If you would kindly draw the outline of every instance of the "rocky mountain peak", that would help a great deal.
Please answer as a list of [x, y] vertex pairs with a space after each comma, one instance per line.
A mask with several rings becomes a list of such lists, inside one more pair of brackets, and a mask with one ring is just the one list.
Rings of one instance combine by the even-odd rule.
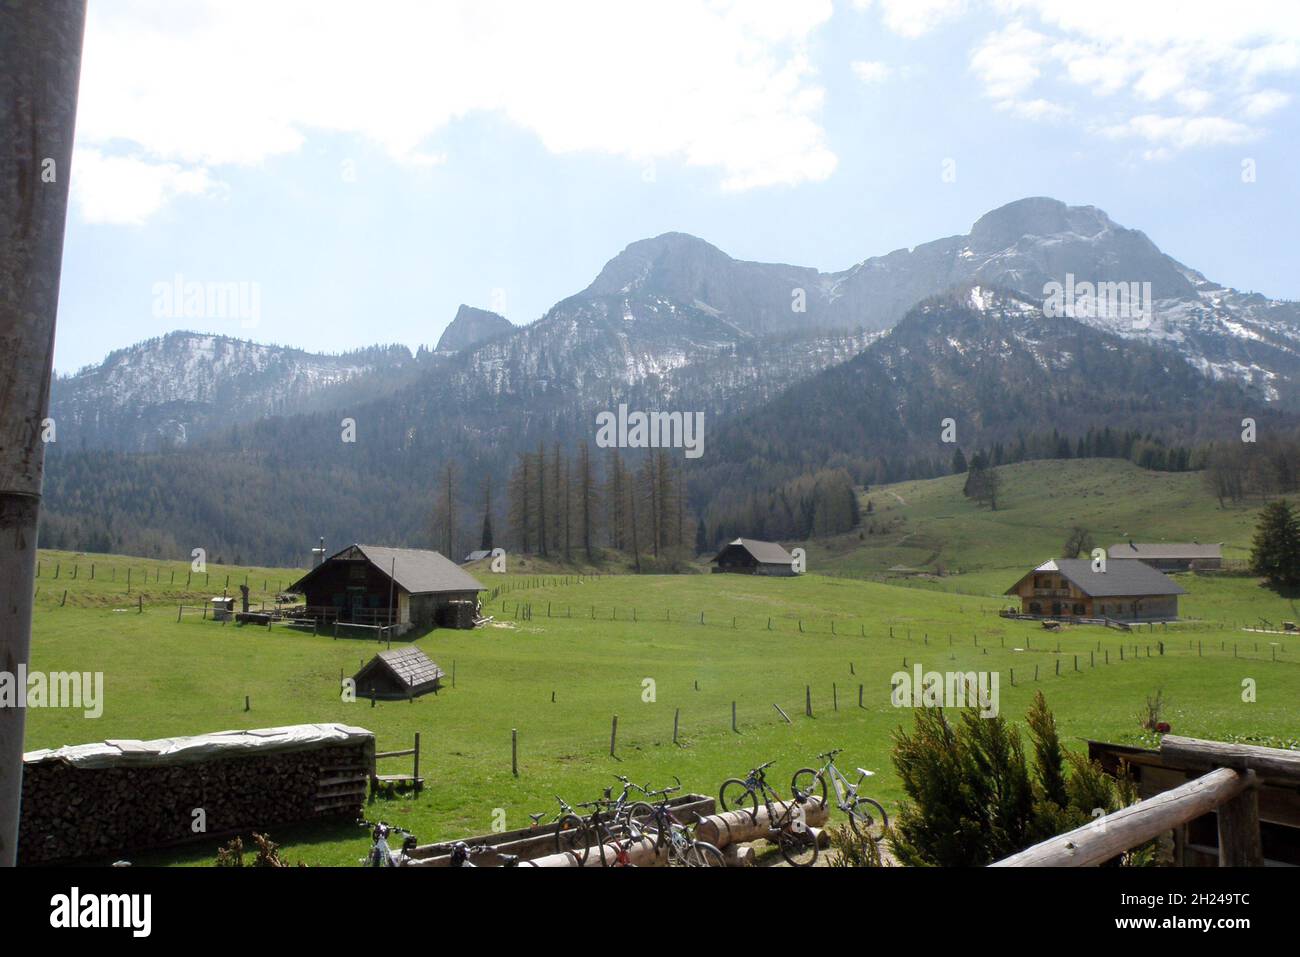
[[437, 345], [437, 351], [454, 352], [471, 348], [496, 336], [509, 332], [515, 328], [505, 317], [493, 312], [461, 304], [452, 322], [446, 327]]

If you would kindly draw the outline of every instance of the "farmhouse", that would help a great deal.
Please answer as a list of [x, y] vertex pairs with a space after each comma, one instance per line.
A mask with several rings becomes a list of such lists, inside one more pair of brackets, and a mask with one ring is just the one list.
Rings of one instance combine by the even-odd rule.
[[306, 597], [306, 615], [322, 621], [370, 625], [394, 625], [399, 634], [413, 627], [426, 629], [433, 626], [472, 627], [473, 614], [482, 585], [454, 563], [435, 551], [353, 544], [324, 560], [289, 589]]
[[404, 648], [386, 650], [376, 655], [353, 676], [358, 695], [368, 698], [391, 699], [415, 697], [440, 690], [445, 672], [418, 647], [409, 646]]
[[1147, 544], [1130, 542], [1111, 545], [1108, 551], [1108, 559], [1137, 559], [1160, 571], [1183, 571], [1197, 569], [1217, 569], [1222, 567], [1222, 544], [1174, 543]]
[[796, 574], [793, 567], [794, 558], [786, 549], [776, 543], [744, 538], [738, 538], [728, 544], [712, 559], [714, 573], [735, 573], [780, 576], [792, 576]]
[[1104, 572], [1094, 570], [1089, 559], [1058, 559], [1044, 563], [1025, 575], [1004, 593], [1020, 597], [1022, 614], [1040, 617], [1110, 618], [1122, 621], [1171, 620], [1178, 617], [1178, 596], [1186, 591], [1163, 574], [1140, 560], [1108, 560]]

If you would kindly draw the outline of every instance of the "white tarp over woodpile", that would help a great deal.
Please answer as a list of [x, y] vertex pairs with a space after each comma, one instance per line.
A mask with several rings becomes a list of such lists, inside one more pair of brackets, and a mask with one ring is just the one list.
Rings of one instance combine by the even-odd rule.
[[132, 739], [110, 739], [103, 742], [44, 749], [26, 753], [23, 760], [29, 764], [59, 761], [81, 768], [160, 766], [183, 764], [219, 757], [257, 756], [276, 752], [309, 750], [332, 745], [369, 742], [373, 748], [374, 734], [367, 729], [336, 723], [326, 723], [248, 730], [235, 730], [144, 741]]

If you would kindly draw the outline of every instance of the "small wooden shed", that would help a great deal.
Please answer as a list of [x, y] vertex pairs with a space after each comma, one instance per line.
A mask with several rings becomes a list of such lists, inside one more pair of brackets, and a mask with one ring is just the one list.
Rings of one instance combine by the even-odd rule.
[[440, 690], [445, 672], [418, 647], [410, 646], [403, 648], [386, 650], [377, 654], [353, 676], [358, 696], [383, 700], [411, 698]]

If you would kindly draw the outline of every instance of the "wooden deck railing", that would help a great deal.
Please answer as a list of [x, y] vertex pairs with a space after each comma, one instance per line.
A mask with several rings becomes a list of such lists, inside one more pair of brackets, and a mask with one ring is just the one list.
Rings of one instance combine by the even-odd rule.
[[1042, 866], [1095, 866], [1208, 813], [1217, 811], [1220, 866], [1263, 866], [1260, 832], [1258, 790], [1261, 778], [1300, 785], [1300, 752], [1165, 735], [1161, 743], [1160, 756], [1208, 773], [1069, 832], [1050, 839], [991, 865], [997, 867]]

